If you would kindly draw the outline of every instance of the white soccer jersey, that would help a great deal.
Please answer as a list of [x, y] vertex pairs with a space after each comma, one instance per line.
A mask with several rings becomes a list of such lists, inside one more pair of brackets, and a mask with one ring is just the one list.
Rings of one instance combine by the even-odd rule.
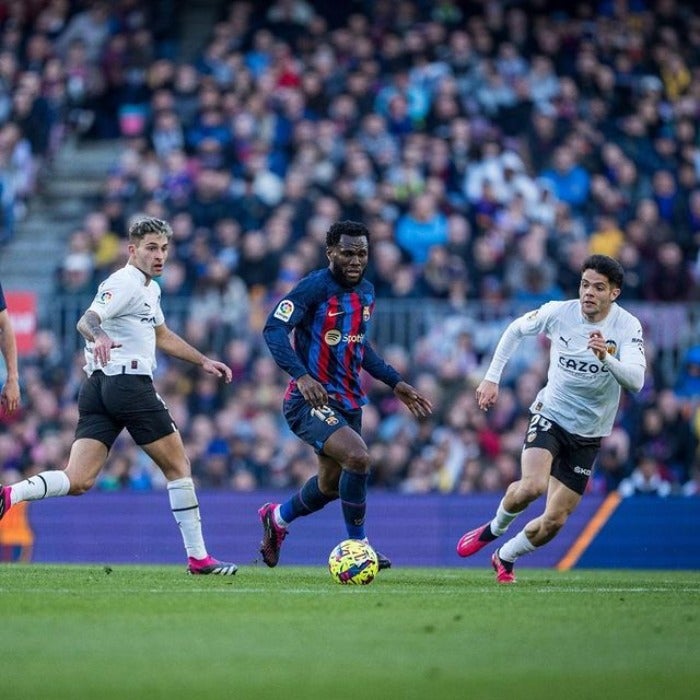
[[608, 369], [587, 346], [590, 332], [598, 329], [605, 338], [609, 353], [623, 364], [646, 366], [641, 322], [614, 302], [605, 320], [592, 324], [583, 317], [579, 300], [549, 302], [519, 319], [519, 332], [528, 335], [545, 334], [551, 341], [547, 383], [540, 391], [529, 409], [552, 420], [569, 432], [584, 437], [601, 437], [611, 433], [618, 407], [622, 387]]
[[85, 353], [86, 363], [84, 369], [88, 375], [99, 369], [109, 376], [123, 373], [153, 376], [156, 365], [155, 327], [164, 324], [164, 317], [160, 304], [161, 288], [153, 279], [146, 284], [147, 277], [135, 266], [128, 264], [102, 282], [89, 309], [100, 317], [102, 327], [110, 338], [122, 345], [111, 350], [109, 363], [104, 367], [95, 363], [93, 353], [94, 342], [86, 341]]

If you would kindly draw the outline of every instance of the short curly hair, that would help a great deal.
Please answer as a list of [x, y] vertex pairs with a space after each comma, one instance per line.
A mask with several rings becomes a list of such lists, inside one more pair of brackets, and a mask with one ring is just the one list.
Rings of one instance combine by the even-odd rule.
[[364, 236], [369, 240], [370, 235], [369, 230], [366, 225], [360, 222], [346, 220], [333, 223], [327, 232], [326, 237], [326, 243], [327, 247], [332, 247], [338, 245], [341, 236], [345, 235], [353, 237], [359, 237]]

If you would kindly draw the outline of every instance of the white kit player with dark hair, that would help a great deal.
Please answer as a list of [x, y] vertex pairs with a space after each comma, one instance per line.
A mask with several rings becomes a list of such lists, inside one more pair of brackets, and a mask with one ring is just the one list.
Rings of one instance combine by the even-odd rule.
[[622, 388], [638, 393], [643, 387], [646, 364], [641, 322], [615, 303], [622, 289], [624, 271], [616, 260], [604, 255], [591, 255], [583, 264], [578, 300], [550, 302], [512, 322], [506, 329], [498, 343], [485, 377], [476, 390], [479, 408], [486, 411], [497, 401], [501, 375], [505, 365], [523, 337], [545, 334], [551, 342], [547, 383], [539, 392], [530, 408], [530, 419], [522, 450], [520, 479], [510, 484], [492, 520], [462, 536], [457, 545], [457, 553], [463, 557], [471, 556], [505, 533], [511, 522], [542, 494], [547, 494], [544, 512], [526, 524], [522, 530], [492, 554], [492, 563], [498, 583], [515, 583], [513, 565], [517, 558], [546, 544], [557, 534], [580, 501], [590, 477], [602, 438], [612, 431]]
[[187, 455], [180, 435], [165, 404], [156, 392], [152, 381], [157, 349], [169, 355], [198, 365], [205, 372], [230, 382], [233, 374], [228, 366], [204, 355], [167, 327], [160, 304], [160, 288], [153, 278], [161, 275], [167, 258], [172, 231], [169, 224], [155, 217], [138, 218], [129, 228], [128, 263], [101, 283], [91, 305], [78, 322], [77, 328], [86, 341], [86, 378], [81, 387], [78, 401], [79, 419], [66, 470], [45, 471], [21, 482], [0, 488], [0, 518], [16, 503], [69, 495], [81, 495], [93, 486], [118, 435], [126, 428], [134, 440], [159, 467], [166, 478], [171, 509], [181, 532], [188, 559], [188, 573], [230, 575], [237, 571], [236, 565], [214, 559], [206, 549], [202, 533], [200, 513]]

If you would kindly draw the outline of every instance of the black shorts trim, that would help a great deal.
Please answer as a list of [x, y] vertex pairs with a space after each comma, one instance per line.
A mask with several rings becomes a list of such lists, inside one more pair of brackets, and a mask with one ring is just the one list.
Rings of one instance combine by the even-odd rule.
[[594, 465], [601, 443], [601, 437], [592, 438], [579, 436], [570, 433], [554, 422], [537, 413], [530, 413], [530, 419], [523, 446], [524, 450], [533, 447], [537, 447], [549, 451], [553, 457], [551, 475], [580, 495], [584, 493], [593, 471]]
[[75, 439], [88, 438], [98, 440], [110, 448], [121, 431], [126, 428], [138, 446], [149, 444], [177, 430], [167, 407], [155, 390], [152, 380], [149, 376], [124, 374], [109, 376], [100, 371], [96, 371], [84, 381], [78, 397], [79, 419], [75, 434]]

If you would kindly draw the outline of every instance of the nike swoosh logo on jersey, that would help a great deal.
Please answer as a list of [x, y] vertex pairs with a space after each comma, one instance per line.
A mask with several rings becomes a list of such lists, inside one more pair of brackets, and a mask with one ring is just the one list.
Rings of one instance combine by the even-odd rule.
[[333, 317], [341, 315], [345, 313], [345, 311], [341, 311], [333, 312], [329, 311], [328, 314], [329, 317]]

